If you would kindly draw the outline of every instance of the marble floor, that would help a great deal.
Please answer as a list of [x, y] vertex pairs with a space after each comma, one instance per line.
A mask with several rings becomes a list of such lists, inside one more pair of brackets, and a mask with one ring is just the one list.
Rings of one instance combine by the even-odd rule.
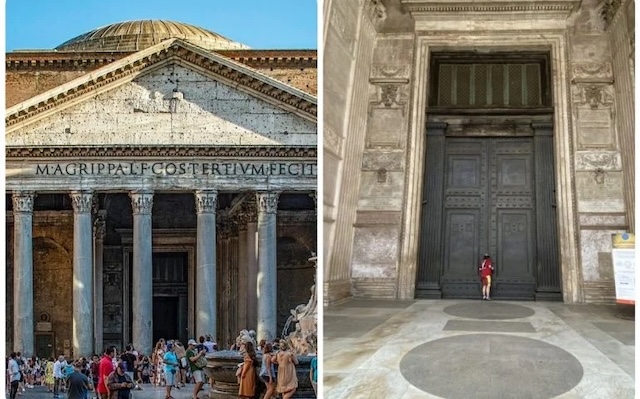
[[410, 399], [416, 398], [481, 399], [497, 398], [530, 399], [619, 399], [634, 398], [635, 330], [634, 321], [624, 317], [616, 306], [592, 305], [568, 305], [563, 303], [465, 300], [434, 300], [392, 301], [353, 299], [338, 305], [324, 309], [324, 399], [387, 398]]

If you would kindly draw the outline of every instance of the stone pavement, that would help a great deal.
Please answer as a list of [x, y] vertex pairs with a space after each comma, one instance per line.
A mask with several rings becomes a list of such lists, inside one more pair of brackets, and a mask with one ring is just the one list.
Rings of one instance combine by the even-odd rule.
[[[156, 387], [146, 384], [148, 385], [143, 385], [143, 390], [133, 390], [133, 399], [165, 399], [165, 387]], [[27, 388], [23, 395], [15, 397], [18, 399], [53, 399], [53, 393], [48, 393], [45, 387], [36, 386], [32, 389]], [[180, 390], [172, 389], [172, 397], [176, 399], [190, 399], [193, 388], [193, 384], [187, 384], [186, 387], [181, 388]], [[204, 391], [200, 392], [198, 397], [201, 399], [207, 399], [210, 386], [208, 384], [204, 386]], [[67, 394], [60, 394], [59, 399], [67, 399]], [[90, 398], [95, 398], [95, 394], [91, 393]]]
[[523, 302], [464, 300], [435, 300], [391, 301], [355, 299], [324, 309], [324, 399], [386, 398], [509, 399], [619, 399], [634, 398], [635, 329], [633, 320], [621, 318], [617, 306], [593, 305], [570, 305], [552, 302]]

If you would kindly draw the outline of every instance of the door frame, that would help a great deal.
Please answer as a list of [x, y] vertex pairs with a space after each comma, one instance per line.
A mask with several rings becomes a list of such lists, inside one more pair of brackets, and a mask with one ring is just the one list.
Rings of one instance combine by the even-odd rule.
[[564, 25], [555, 30], [549, 29], [542, 37], [539, 32], [499, 31], [481, 33], [472, 31], [456, 32], [421, 32], [416, 34], [414, 57], [414, 72], [411, 90], [411, 102], [410, 129], [407, 144], [407, 167], [405, 175], [405, 206], [402, 217], [401, 238], [398, 260], [397, 299], [413, 299], [415, 294], [420, 233], [420, 219], [424, 180], [425, 128], [428, 106], [429, 57], [432, 51], [453, 51], [472, 48], [499, 51], [517, 50], [550, 51], [551, 84], [553, 111], [553, 146], [555, 154], [555, 178], [557, 213], [556, 221], [558, 234], [561, 289], [564, 302], [574, 303], [583, 301], [583, 279], [578, 237], [578, 223], [575, 185], [573, 181], [574, 153], [573, 149], [570, 105], [569, 76], [566, 29]]

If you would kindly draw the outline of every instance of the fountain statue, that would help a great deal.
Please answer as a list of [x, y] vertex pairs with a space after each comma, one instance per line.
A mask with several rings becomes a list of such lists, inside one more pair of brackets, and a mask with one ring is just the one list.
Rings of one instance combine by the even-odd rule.
[[[298, 388], [292, 398], [316, 398], [315, 394], [309, 379], [310, 364], [312, 357], [308, 354], [315, 354], [317, 346], [317, 306], [316, 284], [310, 288], [310, 298], [307, 304], [300, 304], [290, 311], [290, 315], [282, 332], [282, 338], [288, 343], [289, 347], [295, 350], [299, 363], [296, 367], [296, 371], [298, 378]], [[205, 370], [207, 375], [213, 380], [209, 397], [211, 399], [228, 399], [237, 398], [238, 384], [235, 373], [239, 363], [243, 363], [242, 356], [239, 351], [220, 351], [206, 356], [208, 364]], [[252, 330], [242, 330], [236, 339], [236, 343], [238, 347], [244, 342], [252, 342], [256, 348], [256, 333]], [[317, 257], [313, 253], [310, 260], [317, 269]], [[258, 361], [257, 369], [258, 371], [262, 361], [262, 356], [259, 351], [257, 355]], [[264, 391], [264, 387], [260, 385], [259, 390]], [[293, 324], [294, 331], [289, 332]]]

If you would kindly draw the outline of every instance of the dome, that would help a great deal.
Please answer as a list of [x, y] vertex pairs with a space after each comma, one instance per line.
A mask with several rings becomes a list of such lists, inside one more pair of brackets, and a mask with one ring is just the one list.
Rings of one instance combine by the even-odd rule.
[[177, 38], [208, 50], [237, 49], [247, 49], [247, 46], [205, 29], [184, 23], [162, 20], [137, 20], [111, 24], [80, 35], [54, 48], [59, 51], [138, 51], [152, 46], [170, 38]]

